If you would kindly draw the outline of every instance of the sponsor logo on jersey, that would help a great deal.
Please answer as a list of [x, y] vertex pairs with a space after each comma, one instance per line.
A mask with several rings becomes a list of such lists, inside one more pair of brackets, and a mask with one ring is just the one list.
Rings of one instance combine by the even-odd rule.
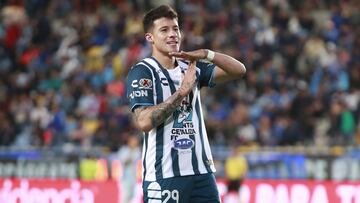
[[152, 85], [152, 81], [149, 79], [143, 79], [145, 78], [139, 80], [139, 88], [142, 89], [151, 89]]
[[[174, 122], [173, 127], [176, 128], [181, 128], [188, 127], [190, 126], [185, 126], [185, 123], [190, 122], [192, 121], [192, 117], [193, 113], [192, 110], [192, 106], [190, 105], [184, 105], [182, 104], [181, 106], [177, 108], [173, 115], [174, 115]], [[192, 125], [191, 127], [193, 127]]]
[[174, 148], [181, 150], [188, 149], [192, 148], [194, 145], [194, 141], [191, 139], [187, 138], [183, 138], [181, 139], [175, 140], [174, 143]]
[[169, 86], [169, 84], [166, 78], [160, 78], [160, 82], [165, 86]]
[[138, 88], [138, 80], [133, 80], [131, 84], [132, 87], [134, 88]]
[[131, 85], [133, 88], [144, 89], [152, 89], [152, 80], [150, 79], [143, 78], [139, 80], [133, 80], [131, 84]]
[[134, 99], [136, 97], [147, 97], [148, 95], [148, 91], [146, 90], [135, 90], [128, 96], [132, 99]]

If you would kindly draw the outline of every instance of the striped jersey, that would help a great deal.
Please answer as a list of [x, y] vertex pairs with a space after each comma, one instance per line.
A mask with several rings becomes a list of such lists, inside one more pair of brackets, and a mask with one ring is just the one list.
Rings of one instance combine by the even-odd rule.
[[[213, 86], [212, 77], [215, 65], [211, 63], [196, 62], [196, 70], [197, 84], [172, 115], [164, 123], [144, 134], [144, 138], [142, 155], [143, 169], [143, 179], [147, 181], [155, 181], [161, 179], [178, 176], [183, 176], [215, 172], [215, 169], [209, 144], [202, 113], [200, 97], [200, 88], [204, 86]], [[177, 66], [173, 69], [168, 70], [162, 67], [155, 58], [150, 57], [144, 59], [131, 68], [128, 74], [127, 83], [127, 97], [129, 98], [131, 110], [141, 106], [151, 106], [159, 104], [166, 100], [170, 96], [181, 86], [183, 76], [188, 67], [188, 63], [183, 61], [177, 60]]]

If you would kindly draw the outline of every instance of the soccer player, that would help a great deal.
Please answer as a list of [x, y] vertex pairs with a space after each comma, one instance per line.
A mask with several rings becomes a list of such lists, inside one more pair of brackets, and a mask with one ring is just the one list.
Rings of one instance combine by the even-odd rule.
[[209, 50], [203, 49], [188, 52], [180, 51], [181, 36], [177, 13], [169, 6], [163, 5], [148, 11], [143, 20], [145, 38], [152, 46], [152, 55], [142, 60], [132, 67], [128, 74], [127, 85], [127, 93], [135, 122], [138, 128], [144, 132], [144, 137], [142, 158], [143, 166], [143, 187], [145, 203], [168, 203], [172, 202], [181, 203], [205, 203], [220, 202], [214, 175], [215, 169], [205, 127], [200, 98], [200, 89], [207, 86], [211, 87], [216, 84], [239, 78], [245, 74], [246, 70], [243, 64], [237, 60], [227, 55]]

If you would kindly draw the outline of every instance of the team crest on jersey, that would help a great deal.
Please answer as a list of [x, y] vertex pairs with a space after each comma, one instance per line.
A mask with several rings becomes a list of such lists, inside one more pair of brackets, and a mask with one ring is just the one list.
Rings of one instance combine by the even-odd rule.
[[151, 89], [152, 85], [152, 80], [143, 78], [144, 79], [140, 79], [139, 82], [139, 88], [144, 89]]

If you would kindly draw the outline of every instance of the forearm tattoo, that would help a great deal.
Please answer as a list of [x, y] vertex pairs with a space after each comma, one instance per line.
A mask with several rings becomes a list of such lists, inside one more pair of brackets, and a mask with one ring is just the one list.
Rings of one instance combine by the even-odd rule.
[[179, 106], [183, 99], [183, 95], [182, 97], [178, 91], [171, 96], [164, 102], [156, 106], [151, 115], [151, 122], [153, 127], [157, 127], [158, 126], [162, 123], [176, 110], [177, 106]]
[[133, 117], [135, 121], [138, 121], [138, 119], [140, 115], [140, 113], [144, 110], [148, 108], [149, 107], [143, 106], [142, 107], [136, 108], [134, 112], [134, 117]]

